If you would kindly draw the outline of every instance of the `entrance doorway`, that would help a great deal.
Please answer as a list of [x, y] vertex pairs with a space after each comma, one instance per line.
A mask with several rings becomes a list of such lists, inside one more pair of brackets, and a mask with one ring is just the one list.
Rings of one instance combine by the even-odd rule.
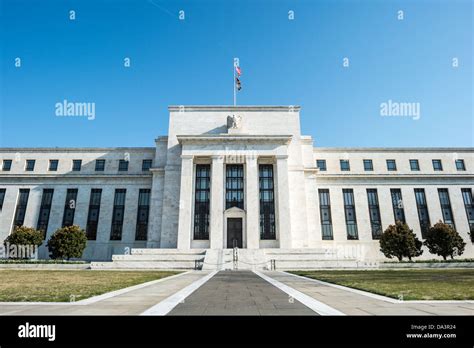
[[242, 218], [227, 218], [227, 248], [232, 248], [236, 247], [241, 248], [243, 247], [242, 228]]

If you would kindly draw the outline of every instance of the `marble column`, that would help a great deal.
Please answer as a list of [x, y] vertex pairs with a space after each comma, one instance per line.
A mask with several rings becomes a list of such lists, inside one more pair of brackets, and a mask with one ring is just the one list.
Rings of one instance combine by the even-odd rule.
[[[180, 191], [179, 210], [179, 220], [177, 244], [177, 249], [190, 249], [191, 243], [192, 210], [193, 184], [193, 155], [182, 155]], [[166, 219], [166, 216], [162, 218]]]
[[277, 216], [280, 248], [284, 249], [292, 247], [291, 229], [290, 210], [289, 184], [288, 177], [288, 156], [276, 155], [276, 176], [277, 198]]
[[256, 156], [247, 156], [246, 161], [246, 190], [245, 194], [246, 198], [246, 231], [247, 249], [258, 249], [259, 247], [260, 234], [259, 227], [259, 190], [258, 165]]
[[224, 246], [223, 234], [224, 236], [224, 227], [223, 223], [224, 215], [224, 160], [223, 156], [212, 156], [211, 180], [210, 203], [210, 249], [222, 249]]

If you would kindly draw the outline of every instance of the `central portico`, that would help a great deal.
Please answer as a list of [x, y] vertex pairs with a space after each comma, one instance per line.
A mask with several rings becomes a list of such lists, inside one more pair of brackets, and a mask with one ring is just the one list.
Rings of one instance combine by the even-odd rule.
[[[236, 247], [251, 249], [274, 248], [292, 248], [290, 209], [290, 189], [289, 166], [303, 175], [303, 166], [296, 163], [301, 160], [301, 148], [293, 145], [300, 142], [299, 123], [299, 107], [221, 106], [171, 106], [170, 111], [170, 125], [166, 158], [158, 158], [158, 162], [166, 160], [165, 171], [155, 171], [156, 180], [163, 180], [163, 197], [152, 197], [152, 202], [163, 202], [162, 210], [160, 247], [177, 248], [181, 250], [192, 249], [223, 249]], [[149, 247], [156, 247], [156, 235], [149, 238]], [[152, 215], [152, 225], [159, 223]], [[151, 227], [150, 234], [157, 229]], [[177, 237], [173, 242], [173, 235]]]
[[251, 135], [230, 133], [226, 134], [190, 136], [178, 135], [177, 139], [182, 148], [181, 163], [178, 238], [178, 249], [199, 248], [219, 249], [236, 247], [245, 248], [279, 248], [285, 240], [284, 236], [289, 234], [288, 159], [288, 145], [291, 141], [291, 135]]

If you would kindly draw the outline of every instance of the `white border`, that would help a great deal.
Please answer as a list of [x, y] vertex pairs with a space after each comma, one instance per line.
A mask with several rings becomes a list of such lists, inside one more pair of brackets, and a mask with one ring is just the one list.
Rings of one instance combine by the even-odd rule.
[[199, 279], [172, 295], [141, 313], [140, 315], [153, 315], [162, 316], [168, 314], [172, 310], [180, 303], [191, 294], [214, 276], [218, 271], [216, 270], [205, 276]]
[[317, 300], [305, 294], [282, 283], [257, 271], [252, 271], [257, 275], [265, 280], [274, 286], [286, 293], [293, 298], [297, 300], [315, 312], [321, 315], [334, 315], [332, 316], [341, 315], [345, 315], [344, 313]]

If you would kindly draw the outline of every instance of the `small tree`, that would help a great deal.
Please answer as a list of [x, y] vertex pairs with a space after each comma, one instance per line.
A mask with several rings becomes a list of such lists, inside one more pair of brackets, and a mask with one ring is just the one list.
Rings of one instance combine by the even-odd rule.
[[82, 255], [87, 243], [87, 239], [85, 231], [76, 225], [72, 225], [58, 229], [55, 232], [48, 241], [47, 246], [49, 250], [51, 258], [56, 259], [63, 259], [78, 258], [82, 257]]
[[[35, 249], [40, 246], [43, 242], [43, 236], [42, 232], [30, 227], [22, 226], [16, 226], [11, 234], [5, 239], [4, 244], [6, 248], [8, 248], [14, 245], [17, 251], [11, 258], [27, 258], [28, 255], [23, 255], [17, 250], [24, 250], [21, 248], [29, 247], [33, 246]], [[33, 256], [28, 253], [30, 257]]]
[[387, 229], [382, 234], [380, 240], [380, 250], [387, 258], [397, 257], [399, 261], [402, 261], [403, 257], [408, 257], [410, 261], [414, 257], [421, 255], [423, 253], [422, 249], [422, 243], [408, 226], [408, 225], [397, 220], [395, 225], [389, 225]]
[[445, 261], [448, 255], [452, 259], [458, 255], [462, 255], [466, 244], [462, 238], [459, 234], [454, 228], [449, 225], [440, 221], [433, 226], [429, 228], [424, 244], [428, 247], [430, 253], [442, 256]]

